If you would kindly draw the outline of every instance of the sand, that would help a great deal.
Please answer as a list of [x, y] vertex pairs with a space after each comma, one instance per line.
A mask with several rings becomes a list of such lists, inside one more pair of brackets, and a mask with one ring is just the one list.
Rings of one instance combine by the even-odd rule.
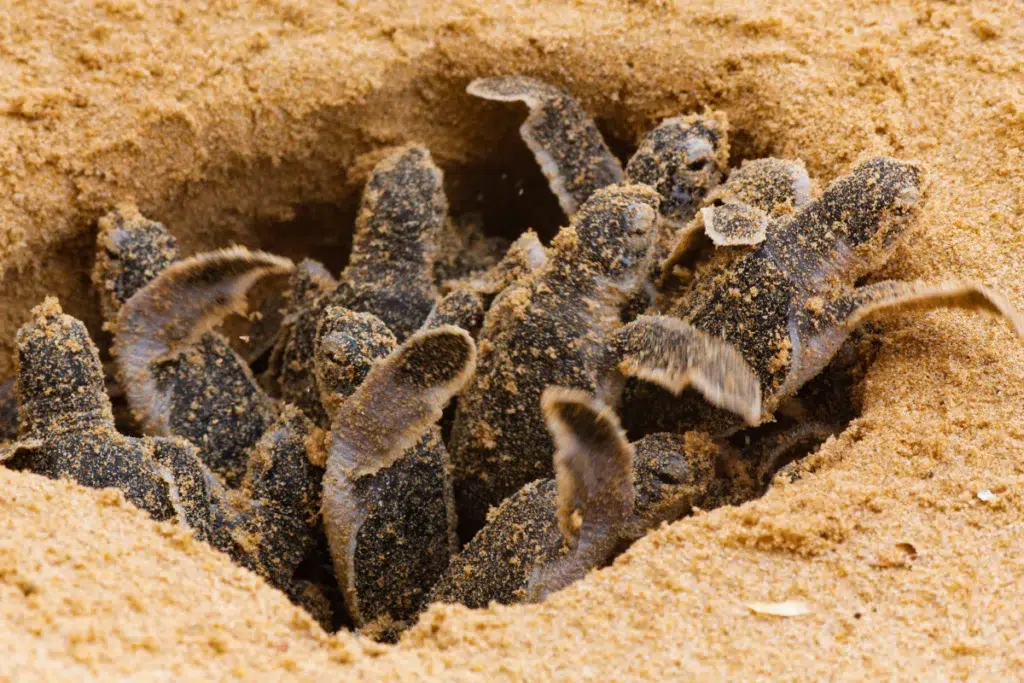
[[[342, 253], [351, 215], [345, 216], [379, 146], [410, 140], [425, 142], [452, 182], [453, 204], [472, 202], [497, 157], [515, 154], [519, 110], [470, 99], [462, 91], [471, 77], [521, 70], [571, 87], [610, 135], [628, 144], [660, 118], [708, 105], [726, 111], [733, 127], [733, 159], [770, 155], [803, 157], [813, 177], [825, 183], [866, 155], [883, 153], [919, 160], [929, 171], [927, 204], [918, 230], [882, 274], [887, 277], [974, 278], [1003, 290], [1019, 308], [1024, 302], [1024, 21], [1014, 3], [748, 2], [493, 3], [388, 1], [218, 0], [191, 11], [131, 0], [54, 1], [9, 5], [0, 17], [0, 365], [0, 376], [10, 374], [13, 332], [44, 294], [54, 293], [98, 335], [98, 305], [87, 287], [96, 218], [117, 202], [133, 198], [148, 216], [166, 222], [188, 251], [238, 241], [300, 255], [314, 244]], [[111, 494], [0, 469], [0, 514], [7, 524], [0, 542], [0, 676], [18, 679], [272, 677], [276, 679], [585, 678], [1019, 678], [1024, 659], [1024, 346], [1003, 323], [970, 313], [936, 312], [884, 320], [879, 357], [862, 383], [863, 415], [810, 459], [813, 473], [739, 509], [721, 509], [662, 528], [633, 547], [620, 561], [538, 606], [482, 610], [435, 606], [396, 647], [381, 647], [347, 634], [327, 635], [279, 593], [174, 527], [155, 523]], [[801, 602], [805, 614], [783, 617], [754, 612], [750, 602]], [[508, 208], [522, 218], [548, 200], [529, 194]]]

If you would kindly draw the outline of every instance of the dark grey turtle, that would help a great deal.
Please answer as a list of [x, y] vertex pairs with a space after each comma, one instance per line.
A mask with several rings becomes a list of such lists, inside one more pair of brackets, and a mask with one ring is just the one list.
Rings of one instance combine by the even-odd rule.
[[722, 480], [717, 473], [718, 448], [696, 448], [681, 434], [654, 434], [629, 444], [612, 409], [583, 391], [549, 387], [542, 397], [544, 416], [555, 441], [554, 467], [555, 477], [531, 482], [502, 502], [484, 526], [452, 561], [451, 566], [431, 592], [431, 602], [456, 602], [472, 607], [483, 607], [493, 601], [506, 604], [537, 601], [583, 577], [588, 571], [608, 564], [634, 541], [663, 522], [679, 519], [696, 507], [709, 508], [733, 501], [730, 490], [736, 479]]
[[210, 331], [224, 316], [243, 305], [246, 292], [253, 283], [266, 276], [291, 272], [291, 262], [268, 254], [250, 252], [240, 247], [179, 261], [175, 241], [162, 224], [147, 220], [131, 208], [121, 208], [101, 219], [93, 279], [99, 291], [107, 328], [112, 334], [116, 374], [135, 419], [148, 435], [184, 437], [200, 449], [204, 460], [231, 488], [240, 485], [252, 449], [278, 416], [274, 401], [261, 390], [248, 366], [222, 335]]
[[369, 348], [361, 342], [371, 336], [359, 328], [367, 322], [356, 314], [331, 307], [321, 326], [317, 349], [317, 374], [327, 391], [355, 389], [334, 408], [323, 488], [323, 514], [336, 575], [353, 623], [377, 639], [392, 640], [411, 623], [426, 604], [426, 592], [441, 575], [457, 547], [449, 458], [436, 423], [443, 409], [474, 371], [477, 347], [465, 329], [447, 326], [418, 331], [384, 358], [380, 358], [387, 344]]
[[447, 201], [443, 188], [443, 175], [423, 146], [411, 145], [392, 151], [374, 169], [364, 190], [353, 236], [353, 245], [349, 262], [337, 281], [319, 264], [308, 262], [302, 266], [293, 281], [282, 331], [271, 360], [271, 372], [283, 398], [307, 411], [321, 425], [329, 424], [329, 417], [317, 409], [319, 396], [313, 376], [314, 337], [321, 313], [327, 306], [338, 306], [354, 311], [371, 313], [383, 321], [400, 342], [420, 328], [436, 303], [437, 293], [434, 268], [439, 242], [443, 240], [447, 217]]
[[196, 447], [181, 438], [129, 438], [116, 431], [97, 350], [81, 322], [63, 313], [55, 299], [49, 299], [32, 311], [32, 319], [19, 330], [17, 379], [19, 439], [3, 452], [7, 465], [55, 478], [66, 477], [88, 487], [120, 489], [126, 499], [158, 520], [175, 520], [192, 528], [198, 538], [229, 554], [235, 561], [255, 571], [317, 613], [323, 607], [311, 601], [305, 587], [293, 580], [294, 569], [307, 553], [308, 524], [315, 517], [319, 500], [318, 489], [302, 443], [309, 435], [302, 417], [288, 410], [257, 443], [238, 491], [228, 491], [199, 457]]
[[[854, 329], [864, 320], [886, 311], [948, 307], [985, 310], [1008, 319], [1018, 335], [1024, 336], [1024, 320], [1001, 295], [978, 283], [879, 282], [858, 287], [854, 284], [886, 263], [921, 206], [921, 170], [913, 164], [882, 157], [863, 162], [848, 175], [832, 183], [822, 195], [785, 220], [773, 224], [761, 242], [724, 258], [721, 268], [702, 268], [688, 290], [669, 306], [669, 312], [699, 329], [732, 343], [758, 374], [763, 401], [762, 420], [768, 420], [781, 404], [825, 367]], [[629, 395], [623, 412], [630, 429], [672, 431], [700, 428], [715, 434], [726, 434], [740, 427], [739, 420], [690, 394], [674, 400], [648, 385]]]

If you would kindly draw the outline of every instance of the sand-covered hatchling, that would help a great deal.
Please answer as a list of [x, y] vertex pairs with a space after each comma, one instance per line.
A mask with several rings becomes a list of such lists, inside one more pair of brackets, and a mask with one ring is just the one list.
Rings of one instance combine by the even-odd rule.
[[442, 240], [447, 218], [447, 201], [442, 184], [443, 175], [424, 146], [410, 145], [392, 151], [375, 166], [364, 189], [353, 235], [353, 244], [348, 264], [337, 280], [322, 266], [312, 261], [303, 266], [293, 283], [286, 307], [285, 322], [271, 360], [271, 373], [283, 398], [307, 411], [321, 424], [329, 423], [329, 417], [318, 410], [319, 395], [312, 374], [315, 335], [321, 312], [328, 306], [340, 306], [354, 311], [371, 313], [383, 321], [400, 342], [419, 329], [435, 305], [437, 296], [434, 267], [438, 244]]
[[[465, 330], [449, 326], [420, 330], [384, 358], [374, 363], [356, 389], [333, 412], [323, 490], [323, 515], [335, 571], [353, 624], [375, 637], [390, 640], [410, 624], [426, 605], [427, 592], [448, 565], [450, 556], [458, 550], [448, 455], [437, 424], [443, 409], [474, 371], [477, 347]], [[318, 345], [320, 371], [326, 370], [328, 345], [337, 349], [340, 333], [334, 328], [321, 335]]]
[[[1007, 319], [1018, 335], [1024, 336], [1024, 320], [1002, 295], [976, 282], [935, 283], [883, 281], [860, 286], [855, 284], [887, 262], [922, 205], [921, 170], [917, 165], [881, 156], [864, 162], [830, 185], [822, 195], [783, 220], [773, 223], [760, 241], [699, 270], [690, 287], [666, 306], [668, 313], [734, 345], [759, 376], [763, 402], [762, 420], [768, 420], [783, 402], [824, 369], [854, 329], [863, 321], [888, 311], [945, 307], [985, 310]], [[736, 418], [688, 393], [674, 400], [649, 385], [628, 394], [624, 412], [629, 429], [680, 431], [698, 427], [715, 434], [726, 434], [742, 426]]]
[[226, 316], [244, 306], [246, 291], [262, 277], [287, 274], [294, 267], [289, 260], [239, 247], [180, 260], [175, 240], [162, 224], [144, 218], [134, 207], [121, 207], [101, 218], [93, 280], [98, 290], [106, 328], [112, 334], [112, 351], [117, 377], [134, 418], [148, 435], [184, 437], [201, 449], [204, 461], [231, 487], [239, 485], [251, 450], [276, 418], [276, 405], [260, 388], [248, 364], [231, 347], [227, 339], [212, 329]]
[[483, 607], [493, 601], [505, 604], [537, 601], [583, 577], [589, 571], [607, 564], [650, 529], [688, 514], [695, 506], [706, 509], [749, 496], [733, 490], [746, 482], [740, 478], [721, 478], [718, 448], [679, 434], [658, 433], [629, 444], [612, 408], [585, 392], [549, 386], [542, 395], [543, 415], [556, 445], [553, 460], [554, 478], [535, 480], [504, 500], [492, 513], [486, 526], [464, 547], [430, 595], [432, 602], [460, 603], [470, 607]]
[[159, 520], [176, 520], [194, 530], [196, 536], [230, 555], [235, 561], [257, 572], [315, 613], [325, 610], [321, 597], [306, 584], [293, 580], [294, 567], [306, 554], [305, 538], [307, 521], [316, 513], [317, 490], [293, 423], [302, 417], [286, 410], [276, 424], [255, 445], [238, 490], [228, 490], [217, 475], [203, 463], [195, 446], [180, 438], [129, 438], [116, 431], [97, 350], [81, 322], [63, 313], [55, 299], [49, 299], [32, 311], [32, 319], [19, 330], [17, 387], [19, 438], [3, 451], [7, 466], [29, 470], [46, 476], [71, 478], [84, 486], [119, 489], [127, 500]]
[[121, 207], [101, 219], [93, 278], [99, 291], [107, 329], [111, 334], [114, 371], [134, 420], [148, 435], [183, 438], [195, 446], [199, 457], [228, 489], [244, 491], [243, 499], [251, 494], [253, 468], [273, 469], [276, 465], [268, 459], [268, 446], [293, 465], [289, 486], [263, 491], [267, 495], [284, 497], [283, 507], [271, 506], [261, 512], [263, 522], [277, 541], [271, 550], [260, 550], [260, 573], [277, 587], [292, 587], [296, 571], [317, 547], [320, 472], [309, 452], [317, 449], [314, 426], [298, 410], [284, 406], [263, 391], [248, 364], [214, 328], [230, 313], [244, 310], [246, 291], [263, 277], [288, 274], [294, 266], [286, 259], [237, 247], [179, 259], [175, 241], [163, 225], [146, 219], [132, 207]]

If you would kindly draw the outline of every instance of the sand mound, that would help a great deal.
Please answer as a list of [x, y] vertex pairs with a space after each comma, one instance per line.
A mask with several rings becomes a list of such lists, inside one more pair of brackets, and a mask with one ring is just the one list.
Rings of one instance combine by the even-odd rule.
[[[10, 374], [13, 333], [44, 294], [54, 293], [98, 335], [98, 309], [87, 286], [96, 218], [114, 204], [132, 197], [146, 214], [167, 224], [187, 250], [239, 242], [294, 254], [343, 255], [356, 193], [378, 147], [407, 140], [424, 141], [447, 174], [455, 210], [479, 208], [511, 225], [548, 225], [558, 213], [515, 135], [521, 113], [464, 95], [471, 77], [521, 70], [564, 85], [578, 94], [612, 139], [626, 146], [661, 117], [709, 106], [726, 111], [733, 127], [733, 159], [772, 155], [804, 158], [813, 177], [827, 182], [867, 155], [888, 154], [921, 161], [929, 171], [929, 194], [919, 233], [895, 256], [884, 277], [973, 278], [1002, 289], [1024, 308], [1024, 21], [1015, 9], [997, 2], [878, 4], [703, 2], [530, 3], [368, 2], [332, 6], [301, 0], [215, 2], [202, 11], [149, 7], [131, 0], [48, 1], [8, 7], [1, 24], [0, 215], [0, 374]], [[1013, 677], [1024, 663], [1024, 551], [1020, 543], [1024, 503], [1024, 347], [1004, 325], [983, 316], [941, 312], [884, 320], [881, 353], [862, 384], [863, 416], [812, 458], [814, 473], [751, 504], [685, 520], [645, 538], [615, 564], [539, 606], [480, 611], [436, 606], [398, 646], [384, 649], [343, 634], [329, 637], [275, 591], [180, 531], [153, 522], [112, 495], [0, 469], [0, 504], [9, 529], [0, 543], [3, 672], [17, 678], [273, 676], [277, 678], [402, 677], [628, 677]], [[753, 611], [749, 603], [801, 602], [807, 614], [782, 618]]]

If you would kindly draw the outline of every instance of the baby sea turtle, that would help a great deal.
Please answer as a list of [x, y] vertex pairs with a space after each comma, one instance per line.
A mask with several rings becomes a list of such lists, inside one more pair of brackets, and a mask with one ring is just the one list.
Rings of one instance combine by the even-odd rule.
[[736, 480], [722, 480], [716, 473], [717, 448], [707, 448], [691, 437], [665, 433], [649, 435], [630, 445], [612, 408], [583, 391], [549, 386], [542, 395], [543, 414], [555, 443], [554, 478], [535, 480], [504, 500], [491, 514], [488, 522], [453, 560], [447, 572], [431, 593], [431, 602], [461, 603], [470, 607], [483, 607], [493, 601], [504, 604], [535, 602], [583, 577], [589, 570], [606, 565], [634, 541], [664, 521], [673, 521], [689, 513], [694, 507], [711, 508], [731, 501], [731, 488]]
[[[501, 292], [488, 311], [480, 335], [480, 357], [477, 371], [459, 400], [451, 439], [457, 501], [463, 533], [470, 533], [481, 526], [487, 510], [530, 481], [550, 474], [551, 439], [544, 430], [539, 401], [542, 390], [552, 383], [595, 392], [608, 367], [650, 381], [664, 381], [665, 375], [645, 365], [665, 366], [684, 376], [686, 363], [703, 363], [704, 357], [644, 356], [644, 362], [627, 362], [611, 339], [622, 326], [619, 311], [648, 262], [657, 195], [645, 186], [613, 186], [596, 192], [552, 242], [545, 265]], [[721, 400], [734, 396], [713, 385], [695, 385], [707, 398], [756, 420], [749, 412], [750, 402], [759, 403], [752, 382], [744, 399], [727, 405]], [[659, 325], [656, 321], [638, 318], [639, 328]], [[715, 350], [716, 342], [709, 338], [697, 348]], [[653, 347], [670, 353], [675, 346]]]
[[112, 333], [116, 374], [135, 419], [148, 435], [183, 437], [201, 449], [203, 460], [231, 487], [239, 486], [252, 449], [277, 418], [277, 405], [259, 386], [247, 363], [234, 351], [223, 336], [210, 330], [228, 314], [244, 305], [246, 291], [262, 277], [291, 272], [292, 262], [268, 254], [250, 252], [240, 247], [179, 260], [175, 241], [163, 225], [146, 219], [132, 207], [121, 207], [101, 219], [93, 278], [99, 292], [107, 329]]
[[237, 562], [253, 570], [315, 612], [320, 608], [307, 586], [293, 581], [294, 568], [305, 554], [305, 527], [316, 512], [317, 492], [303, 448], [293, 441], [305, 436], [293, 423], [301, 417], [287, 410], [255, 446], [238, 491], [229, 491], [199, 457], [195, 447], [181, 438], [130, 438], [116, 431], [97, 350], [81, 322], [63, 313], [55, 299], [48, 299], [32, 311], [32, 319], [19, 330], [17, 379], [19, 440], [4, 451], [8, 465], [51, 477], [67, 477], [89, 487], [119, 489], [126, 499], [158, 520], [177, 520], [193, 529], [196, 536], [230, 555]]
[[[668, 313], [734, 345], [758, 374], [763, 401], [762, 420], [768, 420], [775, 410], [826, 366], [853, 330], [864, 320], [886, 311], [944, 306], [984, 310], [1006, 317], [1018, 334], [1024, 336], [1024, 320], [1001, 295], [978, 283], [879, 282], [858, 287], [854, 284], [886, 263], [921, 206], [921, 171], [916, 165], [881, 156], [860, 164], [850, 174], [832, 183], [822, 195], [788, 218], [772, 224], [757, 244], [730, 255], [718, 267], [701, 269], [687, 291], [668, 306]], [[698, 428], [724, 435], [740, 427], [738, 419], [689, 394], [675, 400], [646, 385], [630, 395], [624, 410], [630, 429], [677, 431]]]
[[316, 340], [316, 375], [332, 415], [323, 488], [323, 515], [335, 571], [351, 620], [367, 634], [381, 640], [394, 640], [415, 618], [425, 605], [426, 593], [448, 565], [449, 558], [457, 549], [449, 457], [436, 423], [446, 405], [474, 370], [476, 347], [468, 332], [449, 325], [417, 331], [398, 347], [384, 324], [372, 316], [331, 306], [326, 312]]

